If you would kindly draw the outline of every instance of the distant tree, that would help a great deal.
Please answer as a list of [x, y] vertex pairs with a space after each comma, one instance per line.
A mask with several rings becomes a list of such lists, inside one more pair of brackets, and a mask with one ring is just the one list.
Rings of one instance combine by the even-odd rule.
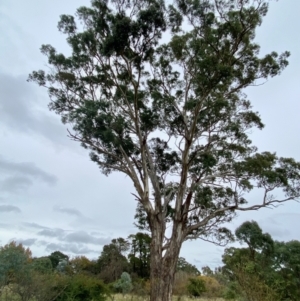
[[247, 221], [236, 229], [235, 233], [239, 241], [247, 244], [249, 248], [234, 248], [234, 247], [226, 249], [223, 256], [223, 261], [225, 265], [223, 268], [224, 272], [228, 275], [232, 282], [236, 282], [236, 292], [241, 295], [245, 295], [249, 300], [258, 301], [262, 301], [281, 300], [281, 295], [276, 284], [276, 280], [278, 275], [273, 263], [274, 253], [274, 241], [268, 233], [264, 233], [257, 223], [254, 221]]
[[69, 285], [69, 277], [63, 274], [59, 273], [51, 273], [47, 274], [39, 274], [34, 276], [35, 284], [37, 289], [35, 291], [33, 300], [37, 301], [58, 301], [60, 296], [62, 295]]
[[127, 238], [131, 241], [131, 247], [130, 252], [128, 256], [131, 269], [132, 272], [138, 275], [138, 277], [145, 278], [145, 279], [149, 278], [150, 274], [150, 253], [151, 237], [146, 233], [145, 233], [140, 232], [133, 235], [131, 235]]
[[84, 256], [77, 256], [71, 259], [70, 259], [69, 263], [71, 271], [72, 274], [83, 273], [92, 274], [96, 273], [96, 265], [97, 265], [96, 261], [91, 260]]
[[129, 242], [122, 238], [114, 239], [109, 245], [105, 245], [97, 261], [97, 264], [99, 275], [106, 283], [113, 282], [120, 278], [122, 272], [129, 270], [129, 264], [125, 255], [129, 249]]
[[38, 258], [33, 258], [32, 262], [32, 266], [33, 270], [39, 273], [44, 274], [48, 274], [52, 272], [52, 263], [49, 257], [40, 257]]
[[189, 282], [187, 286], [187, 290], [189, 294], [190, 295], [194, 297], [198, 297], [202, 296], [205, 291], [206, 293], [206, 290], [205, 283], [203, 279], [199, 277], [195, 277], [193, 278], [189, 278]]
[[179, 297], [180, 299], [180, 296], [189, 295], [188, 288], [190, 284], [190, 278], [193, 278], [200, 275], [201, 274], [199, 270], [197, 269], [195, 265], [193, 265], [186, 261], [186, 259], [182, 257], [179, 257], [177, 264], [177, 268], [176, 270], [174, 284], [174, 288], [173, 293]]
[[277, 289], [284, 300], [288, 300], [295, 301], [300, 300], [300, 241], [293, 240], [288, 242], [279, 242], [275, 241], [274, 263], [273, 262], [277, 277], [274, 279], [272, 279]]
[[199, 276], [200, 279], [203, 280], [205, 288], [205, 292], [202, 295], [203, 297], [208, 299], [209, 300], [217, 300], [217, 298], [221, 298], [223, 296], [224, 288], [225, 290], [224, 286], [221, 285], [215, 277], [211, 276]]
[[179, 299], [181, 296], [185, 296], [188, 295], [187, 287], [189, 283], [189, 279], [191, 278], [191, 275], [183, 271], [178, 270], [175, 274], [174, 284], [173, 295], [177, 295]]
[[121, 275], [120, 279], [117, 280], [114, 284], [114, 288], [118, 291], [122, 293], [123, 295], [129, 293], [133, 288], [132, 281], [130, 276], [127, 272], [123, 272]]
[[179, 257], [177, 264], [177, 268], [176, 270], [174, 284], [174, 288], [173, 293], [179, 297], [184, 295], [188, 295], [188, 287], [190, 283], [189, 279], [200, 275], [200, 273], [198, 269], [193, 265], [187, 262], [185, 258], [181, 257]]
[[56, 252], [52, 252], [48, 257], [50, 260], [52, 264], [53, 269], [57, 269], [57, 266], [58, 268], [60, 262], [62, 262], [64, 263], [69, 261], [69, 256], [59, 251], [54, 251]]
[[25, 249], [21, 243], [18, 244], [14, 241], [13, 241], [0, 248], [0, 283], [2, 287], [10, 283], [15, 283], [18, 279], [27, 277], [30, 271], [30, 264], [32, 260], [32, 256], [31, 252], [29, 248]]
[[109, 295], [109, 290], [102, 281], [94, 277], [90, 277], [86, 275], [78, 274], [72, 277], [68, 277], [67, 280], [65, 289], [62, 292], [54, 301], [92, 301], [90, 300], [97, 301], [103, 301], [107, 300], [107, 296]]
[[210, 270], [212, 269], [208, 266], [205, 266], [201, 268], [202, 274], [206, 276], [212, 276], [214, 274], [213, 270]]
[[[91, 151], [91, 158], [105, 175], [115, 172], [122, 172], [133, 182], [136, 192], [135, 197], [146, 218], [145, 225], [151, 232], [151, 301], [171, 301], [174, 277], [181, 246], [185, 240], [199, 238], [219, 244], [224, 244], [232, 239], [231, 232], [222, 225], [232, 220], [238, 211], [256, 210], [300, 198], [300, 164], [291, 158], [281, 158], [270, 152], [259, 153], [248, 137], [252, 128], [264, 128], [258, 113], [252, 110], [251, 103], [244, 93], [245, 88], [259, 84], [280, 73], [288, 64], [288, 51], [278, 55], [275, 51], [260, 57], [258, 44], [254, 41], [256, 29], [260, 26], [268, 10], [268, 1], [230, 0], [175, 0], [171, 2], [160, 0], [91, 0], [91, 7], [79, 7], [76, 16], [82, 24], [78, 26], [73, 16], [62, 15], [58, 25], [59, 30], [67, 35], [67, 41], [72, 50], [69, 57], [59, 53], [50, 45], [43, 45], [40, 51], [48, 57], [49, 72], [35, 71], [28, 78], [47, 88], [51, 99], [50, 108], [60, 115], [64, 123], [69, 123], [73, 129], [69, 131], [69, 137]], [[262, 189], [263, 199], [257, 203], [247, 204], [252, 189]]]
[[[6, 287], [6, 291], [9, 290], [9, 293], [12, 297], [12, 299], [17, 299], [21, 301], [28, 301], [32, 299], [38, 289], [38, 286], [36, 281], [37, 273], [36, 275], [37, 270], [45, 270], [40, 266], [44, 265], [37, 262], [36, 259], [32, 259], [32, 255], [30, 249], [25, 247], [20, 243], [18, 244], [14, 241], [0, 248], [0, 283], [2, 287]], [[50, 261], [48, 261], [48, 267], [51, 268], [47, 271], [51, 271], [52, 267]]]
[[193, 276], [199, 276], [201, 274], [200, 272], [195, 265], [193, 265], [186, 261], [186, 259], [182, 257], [180, 257], [178, 258], [177, 267], [177, 271], [181, 271], [185, 272], [190, 275]]
[[250, 252], [250, 256], [253, 260], [256, 254], [261, 254], [265, 255], [265, 259], [274, 252], [274, 242], [269, 233], [264, 233], [257, 223], [258, 222], [252, 221], [246, 221], [240, 226], [236, 229], [235, 234], [238, 240], [242, 243], [247, 243]]

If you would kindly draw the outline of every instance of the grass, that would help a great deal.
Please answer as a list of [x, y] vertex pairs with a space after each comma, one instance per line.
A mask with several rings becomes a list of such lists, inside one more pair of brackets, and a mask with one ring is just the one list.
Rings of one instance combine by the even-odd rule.
[[[148, 301], [150, 300], [149, 296], [139, 296], [135, 295], [127, 294], [123, 296], [122, 294], [116, 294], [112, 296], [107, 298], [107, 301]], [[8, 287], [7, 287], [3, 289], [0, 295], [0, 301], [20, 301], [19, 297], [12, 293]], [[225, 301], [224, 299], [220, 298], [215, 299], [199, 298], [190, 298], [186, 296], [173, 296], [172, 301], [196, 301], [194, 300], [201, 301]], [[32, 299], [29, 300], [33, 301]]]
[[[129, 295], [129, 294], [124, 296], [121, 294], [115, 294], [112, 300], [115, 301], [149, 301], [149, 297], [145, 296], [139, 296]], [[195, 297], [193, 299], [186, 296], [173, 296], [173, 301], [195, 301]], [[223, 301], [225, 300], [221, 298], [213, 299], [201, 298], [197, 298], [196, 300], [199, 301]]]

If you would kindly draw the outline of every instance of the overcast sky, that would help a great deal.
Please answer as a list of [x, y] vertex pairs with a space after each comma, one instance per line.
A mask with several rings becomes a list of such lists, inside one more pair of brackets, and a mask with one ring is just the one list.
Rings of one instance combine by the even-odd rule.
[[[73, 14], [78, 6], [89, 5], [88, 0], [0, 0], [0, 245], [16, 240], [31, 248], [34, 256], [41, 256], [59, 250], [69, 255], [85, 255], [91, 258], [98, 257], [104, 244], [109, 243], [112, 238], [125, 237], [138, 231], [133, 225], [136, 203], [131, 193], [135, 191], [129, 180], [121, 174], [114, 174], [106, 177], [100, 173], [95, 163], [91, 162], [87, 152], [77, 143], [68, 140], [65, 126], [61, 124], [59, 117], [48, 111], [48, 98], [46, 91], [32, 83], [25, 82], [32, 70], [45, 69], [46, 58], [41, 55], [39, 49], [42, 44], [50, 44], [62, 52], [69, 52], [64, 36], [57, 31], [57, 23], [61, 14]], [[257, 34], [257, 41], [261, 46], [262, 55], [273, 50], [280, 52], [287, 50], [291, 51], [290, 64], [281, 76], [271, 79], [264, 85], [246, 90], [256, 109], [260, 112], [266, 127], [262, 132], [254, 131], [251, 137], [260, 150], [276, 151], [278, 155], [300, 159], [300, 145], [299, 141], [300, 125], [299, 117], [300, 85], [299, 67], [300, 63], [300, 17], [300, 1], [290, 0], [271, 1], [269, 12]], [[230, 226], [232, 230], [247, 220], [256, 220], [264, 230], [268, 232], [277, 240], [300, 240], [300, 204], [293, 202], [272, 210], [266, 209], [256, 212], [240, 214]], [[200, 268], [205, 265], [216, 266], [220, 264], [223, 248], [199, 241], [185, 242], [181, 255]], [[259, 201], [261, 195], [253, 193], [253, 200]]]

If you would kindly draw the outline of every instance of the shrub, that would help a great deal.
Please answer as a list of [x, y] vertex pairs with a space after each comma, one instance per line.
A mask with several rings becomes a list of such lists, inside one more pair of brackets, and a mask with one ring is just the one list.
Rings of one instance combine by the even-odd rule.
[[114, 287], [117, 292], [121, 292], [123, 294], [129, 293], [132, 289], [133, 288], [131, 279], [130, 275], [126, 272], [124, 272], [121, 274], [121, 278], [115, 282]]
[[57, 300], [58, 301], [70, 301], [68, 300], [77, 301], [105, 301], [107, 296], [109, 295], [109, 291], [107, 287], [101, 280], [81, 274], [77, 274], [69, 278], [68, 284], [65, 290]]
[[194, 297], [200, 297], [206, 290], [205, 283], [203, 279], [199, 278], [190, 278], [188, 283], [187, 288], [189, 295], [193, 296]]

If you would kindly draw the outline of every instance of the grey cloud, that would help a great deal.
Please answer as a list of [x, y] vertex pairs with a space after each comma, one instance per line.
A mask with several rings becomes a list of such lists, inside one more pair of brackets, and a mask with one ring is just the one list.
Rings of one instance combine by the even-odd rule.
[[260, 223], [260, 224], [263, 229], [263, 231], [268, 233], [275, 239], [279, 239], [277, 238], [283, 239], [289, 236], [291, 233], [290, 231], [283, 227], [282, 226], [280, 223], [276, 222], [277, 223]]
[[3, 191], [12, 192], [18, 192], [26, 189], [33, 184], [32, 180], [31, 180], [28, 178], [21, 176], [12, 176], [0, 181], [0, 187]]
[[35, 179], [37, 179], [50, 185], [56, 185], [57, 179], [54, 175], [50, 174], [39, 168], [33, 163], [29, 162], [20, 162], [18, 163], [9, 161], [0, 156], [0, 175], [2, 175], [2, 179], [0, 181], [0, 189], [5, 192], [14, 193], [22, 191], [33, 185]]
[[54, 175], [50, 174], [35, 166], [35, 164], [30, 162], [22, 162], [20, 163], [10, 162], [0, 157], [0, 170], [10, 173], [16, 173], [20, 175], [18, 180], [23, 180], [24, 182], [24, 177], [26, 176], [30, 176], [34, 178], [37, 178], [49, 184], [54, 184], [57, 182], [57, 178]]
[[80, 245], [72, 244], [69, 247], [69, 251], [75, 254], [80, 255], [85, 254], [98, 252], [96, 251], [91, 249]]
[[0, 213], [3, 212], [11, 212], [20, 213], [21, 211], [18, 207], [11, 205], [0, 205]]
[[20, 239], [16, 241], [18, 242], [25, 246], [29, 246], [28, 247], [33, 245], [36, 241], [36, 239], [32, 238], [28, 239], [23, 239], [25, 240], [21, 239]]
[[283, 239], [289, 236], [292, 233], [289, 230], [280, 228], [281, 227], [270, 227], [269, 231], [267, 231], [272, 237], [277, 238], [281, 238]]
[[30, 106], [32, 109], [33, 102], [33, 98], [32, 96], [33, 92], [30, 86], [26, 82], [26, 77], [15, 77], [8, 75], [0, 73], [0, 88], [1, 98], [0, 102], [1, 114], [0, 116], [3, 123], [8, 125], [13, 128], [17, 129], [21, 131], [27, 130], [30, 124], [31, 117]]
[[92, 235], [99, 236], [103, 236], [106, 234], [101, 232], [95, 231], [93, 231], [89, 233]]
[[65, 231], [61, 229], [44, 229], [40, 231], [36, 234], [43, 236], [50, 237], [61, 237], [64, 233]]
[[54, 211], [64, 213], [71, 215], [73, 215], [78, 217], [82, 217], [82, 214], [77, 210], [73, 208], [63, 208], [55, 206], [53, 209]]
[[[33, 84], [29, 84], [27, 81], [27, 76], [22, 76], [16, 77], [6, 74], [0, 73], [0, 115], [1, 123], [5, 125], [9, 128], [21, 132], [33, 132], [39, 134], [41, 136], [61, 145], [70, 145], [70, 141], [66, 137], [66, 132], [63, 126], [60, 122], [59, 119], [49, 113], [47, 107], [47, 96], [45, 95], [45, 101], [44, 106], [40, 101], [41, 95], [38, 96], [34, 88]], [[41, 88], [35, 87], [41, 91]], [[47, 110], [47, 115], [45, 111], [45, 110]]]
[[258, 224], [262, 227], [263, 231], [269, 233], [276, 241], [277, 239], [284, 240], [288, 240], [295, 239], [298, 235], [297, 227], [292, 227], [297, 224], [300, 219], [300, 213], [294, 212], [283, 212], [279, 213], [275, 213], [273, 214], [269, 217], [265, 219], [261, 219]]
[[91, 253], [99, 253], [99, 252], [88, 248], [81, 244], [72, 243], [70, 244], [63, 244], [51, 243], [47, 245], [46, 250], [50, 252], [52, 252], [58, 250], [62, 252], [73, 253], [77, 255], [79, 255]]
[[207, 261], [209, 263], [208, 266], [212, 266], [214, 267], [222, 265], [222, 259], [219, 257], [215, 258], [213, 258]]
[[0, 229], [11, 229], [11, 225], [7, 223], [0, 223]]
[[46, 227], [33, 222], [32, 223], [28, 222], [23, 222], [22, 224], [26, 227], [37, 229], [49, 229]]
[[48, 245], [49, 242], [48, 242], [44, 240], [38, 240], [37, 242], [36, 240], [36, 245], [39, 246], [44, 246]]
[[62, 242], [63, 243], [67, 243], [86, 244], [103, 245], [109, 243], [111, 240], [111, 238], [95, 237], [91, 235], [85, 231], [76, 231], [69, 233], [67, 233], [68, 231], [62, 229], [56, 228], [52, 229], [48, 228], [41, 228], [41, 226], [32, 225], [40, 230], [37, 234], [38, 235], [51, 238], [55, 238]]
[[46, 250], [49, 251], [55, 251], [59, 250], [61, 251], [65, 251], [65, 249], [63, 245], [55, 243], [51, 243], [47, 245]]
[[75, 228], [79, 228], [78, 227], [82, 228], [82, 226], [87, 227], [94, 227], [95, 225], [95, 220], [82, 215], [83, 216], [79, 216], [70, 223], [70, 227], [71, 226]]
[[64, 241], [69, 242], [82, 243], [86, 243], [98, 245], [103, 245], [109, 242], [110, 242], [111, 239], [109, 238], [97, 238], [92, 236], [86, 232], [84, 231], [78, 231], [69, 234], [62, 238], [63, 240]]

